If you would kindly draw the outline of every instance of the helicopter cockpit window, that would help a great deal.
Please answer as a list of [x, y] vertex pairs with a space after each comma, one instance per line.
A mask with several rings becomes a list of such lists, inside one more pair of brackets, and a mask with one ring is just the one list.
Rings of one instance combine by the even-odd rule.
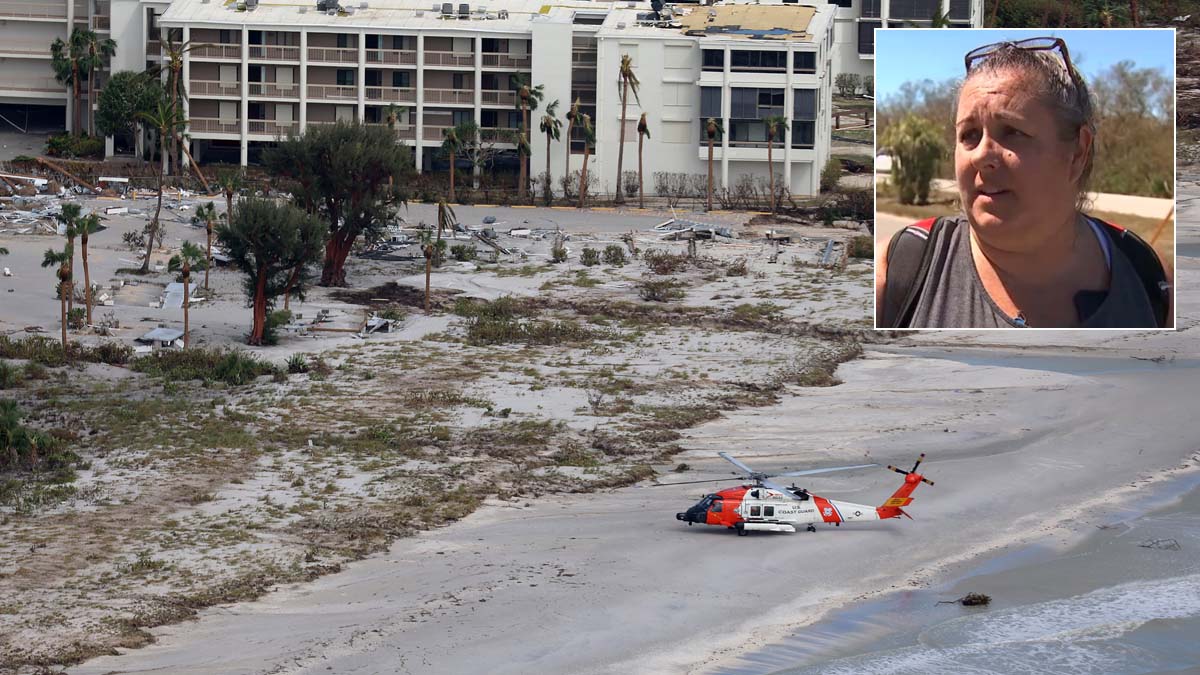
[[723, 501], [719, 500], [714, 500], [711, 505], [710, 512], [717, 513], [722, 512], [722, 507]]

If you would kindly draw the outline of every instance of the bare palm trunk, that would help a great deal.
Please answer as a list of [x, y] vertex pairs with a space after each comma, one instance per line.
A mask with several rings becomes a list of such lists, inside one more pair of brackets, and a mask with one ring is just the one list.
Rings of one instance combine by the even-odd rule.
[[81, 135], [80, 104], [79, 100], [80, 96], [79, 73], [78, 62], [74, 60], [72, 64], [73, 74], [73, 97], [74, 127], [74, 135], [78, 136]]
[[85, 283], [86, 322], [88, 326], [92, 325], [92, 314], [93, 300], [92, 291], [90, 283], [90, 274], [87, 250], [88, 239], [85, 233], [81, 240], [82, 247], [81, 252]]
[[997, 17], [1000, 0], [993, 0], [993, 5], [991, 18], [989, 23], [989, 27], [996, 27]]
[[639, 192], [639, 208], [644, 208], [644, 190], [643, 167], [643, 147], [644, 137], [639, 131], [638, 150], [638, 170]]
[[[161, 170], [158, 177], [158, 197], [155, 215], [152, 221], [148, 234], [148, 240], [146, 246], [145, 258], [142, 265], [141, 272], [145, 274], [149, 272], [150, 263], [158, 228], [160, 224], [159, 220], [161, 213], [164, 183], [164, 176]], [[160, 141], [164, 154], [166, 151], [166, 133], [160, 133]]]
[[68, 314], [74, 309], [73, 304], [74, 289], [73, 270], [74, 244], [73, 238], [70, 238], [68, 245], [68, 249], [71, 253], [70, 266], [71, 273], [68, 277], [69, 291], [67, 298], [67, 302]]
[[426, 255], [425, 278], [425, 298], [424, 309], [426, 314], [429, 314], [431, 310], [430, 303], [431, 274], [432, 262], [432, 251], [429, 251]]
[[621, 117], [619, 121], [620, 126], [619, 139], [617, 172], [616, 189], [614, 202], [618, 204], [623, 203], [622, 192], [623, 155], [626, 133], [626, 122], [625, 120], [627, 107], [628, 79], [622, 76], [623, 83], [621, 95]]
[[550, 170], [550, 153], [551, 135], [548, 131], [546, 135], [546, 190], [545, 194], [546, 204], [548, 206], [553, 202], [553, 185]]
[[1140, 25], [1138, 8], [1138, 4], [1137, 0], [1130, 0], [1130, 6], [1132, 22], [1134, 27], [1139, 27]]
[[205, 277], [204, 286], [206, 294], [210, 291], [209, 286], [209, 271], [212, 265], [212, 233], [213, 231], [211, 219], [206, 223], [207, 237], [206, 256]]
[[581, 177], [579, 189], [579, 209], [585, 208], [586, 201], [587, 185], [588, 161], [590, 153], [589, 152], [590, 148], [586, 140], [583, 158], [583, 166], [581, 170]]
[[66, 298], [68, 294], [68, 285], [64, 278], [60, 285], [61, 330], [62, 338], [62, 343], [64, 354], [67, 354], [68, 345], [67, 328], [67, 315]]
[[452, 203], [456, 201], [455, 192], [455, 152], [449, 152], [450, 170], [450, 178], [449, 201]]
[[[518, 191], [519, 197], [523, 199], [527, 197], [528, 177], [528, 164], [529, 158], [527, 153], [523, 149], [519, 148], [519, 158], [520, 162], [519, 173], [519, 179], [520, 183]], [[528, 112], [526, 100], [522, 99], [522, 129], [521, 133], [525, 143], [525, 148], [529, 148], [528, 121]]]
[[257, 275], [253, 305], [253, 318], [252, 331], [248, 341], [249, 345], [261, 345], [265, 336], [267, 275], [265, 269], [260, 269]]
[[710, 136], [708, 140], [708, 162], [707, 191], [707, 210], [712, 211], [713, 177], [713, 140]]
[[[568, 119], [567, 131], [566, 133], [564, 174], [568, 186], [571, 173], [569, 168], [570, 164], [571, 148], [571, 135], [573, 127], [573, 119]], [[566, 187], [564, 187], [564, 198], [567, 198]]]
[[302, 269], [302, 265], [297, 265], [293, 270], [285, 287], [284, 292], [284, 306], [283, 308], [285, 311], [290, 309], [290, 296], [292, 291], [299, 280]]
[[96, 72], [96, 68], [92, 67], [89, 72], [88, 97], [87, 96], [88, 106], [87, 116], [88, 120], [88, 136], [95, 136], [94, 117], [95, 78]]
[[190, 274], [185, 274], [183, 278], [183, 291], [184, 295], [183, 304], [184, 330], [183, 338], [184, 344], [184, 349], [188, 348], [190, 340], [189, 307], [190, 309]]
[[769, 190], [769, 200], [771, 213], [775, 214], [775, 185], [773, 175], [773, 157], [772, 159], [773, 136], [772, 132], [767, 134], [768, 149]]

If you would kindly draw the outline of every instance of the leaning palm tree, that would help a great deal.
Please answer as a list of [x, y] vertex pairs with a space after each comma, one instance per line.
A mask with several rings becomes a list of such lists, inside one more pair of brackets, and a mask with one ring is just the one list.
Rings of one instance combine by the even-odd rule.
[[88, 250], [89, 236], [101, 230], [99, 214], [93, 213], [79, 220], [77, 228], [81, 243], [81, 256], [84, 274], [85, 288], [86, 323], [92, 326], [93, 293], [90, 282], [90, 273], [88, 257]]
[[457, 127], [453, 127], [443, 130], [443, 141], [440, 149], [449, 156], [449, 174], [450, 178], [448, 200], [453, 203], [456, 199], [455, 190], [455, 183], [456, 155], [462, 152], [463, 148], [463, 141], [459, 138]]
[[88, 74], [88, 125], [89, 135], [95, 135], [94, 108], [96, 101], [96, 79], [97, 71], [104, 66], [106, 62], [116, 54], [117, 42], [110, 38], [100, 38], [96, 32], [89, 30], [82, 32], [81, 38], [84, 44], [86, 54], [83, 64]]
[[55, 79], [60, 83], [72, 88], [71, 105], [73, 125], [72, 130], [73, 135], [80, 135], [81, 131], [80, 108], [80, 73], [86, 53], [86, 44], [81, 33], [81, 29], [75, 28], [65, 42], [59, 37], [51, 44], [52, 67], [55, 73]]
[[212, 242], [214, 230], [214, 224], [218, 217], [216, 212], [214, 203], [210, 201], [197, 208], [192, 218], [192, 224], [197, 225], [204, 224], [206, 231], [206, 242], [204, 288], [207, 293], [209, 290], [209, 270], [212, 265]]
[[69, 293], [69, 285], [71, 277], [71, 262], [73, 255], [69, 247], [60, 252], [50, 248], [46, 250], [41, 264], [42, 268], [57, 266], [57, 277], [59, 281], [59, 293], [61, 317], [62, 344], [65, 355], [68, 347], [67, 334], [67, 325], [68, 313], [66, 304]]
[[[73, 256], [75, 248], [75, 240], [79, 235], [81, 216], [81, 208], [79, 204], [67, 203], [62, 206], [62, 211], [54, 217], [64, 226], [64, 234], [67, 239], [65, 250], [72, 258], [71, 262], [73, 265]], [[73, 308], [73, 298], [74, 294], [73, 283], [73, 278], [70, 279], [71, 286], [66, 300], [68, 314]]]
[[520, 163], [518, 195], [521, 199], [526, 197], [528, 185], [528, 164], [530, 135], [529, 112], [536, 109], [544, 97], [544, 85], [532, 86], [523, 73], [510, 76], [510, 85], [517, 94], [518, 109], [521, 113], [521, 136], [524, 142], [518, 144], [518, 150]]
[[766, 133], [768, 156], [769, 186], [770, 198], [770, 209], [773, 214], [776, 210], [776, 185], [774, 179], [772, 150], [774, 141], [777, 135], [781, 139], [786, 138], [788, 123], [785, 117], [776, 115], [767, 117], [763, 121], [766, 127]]
[[643, 152], [643, 143], [646, 138], [650, 138], [650, 133], [647, 121], [647, 116], [644, 111], [640, 117], [637, 129], [639, 137], [638, 144], [638, 172], [639, 194], [639, 208], [644, 208]]
[[550, 146], [553, 141], [560, 140], [561, 122], [557, 117], [557, 108], [560, 102], [556, 100], [549, 104], [540, 120], [539, 127], [540, 131], [546, 135], [546, 172], [545, 199], [548, 206], [552, 200], [553, 194], [553, 184], [551, 178], [550, 155]]
[[714, 142], [720, 135], [724, 133], [721, 121], [715, 118], [709, 118], [706, 123], [705, 132], [706, 130], [708, 152], [707, 201], [707, 210], [712, 211], [713, 181], [713, 154]]
[[584, 137], [584, 147], [583, 164], [579, 189], [579, 208], [584, 208], [586, 204], [588, 171], [588, 161], [591, 147], [595, 144], [595, 133], [591, 121], [591, 117], [586, 114], [581, 114], [581, 126]]
[[[187, 122], [179, 111], [168, 101], [161, 98], [157, 104], [156, 109], [150, 112], [138, 112], [139, 117], [155, 128], [158, 134], [163, 154], [167, 153], [167, 139], [173, 136], [176, 130]], [[167, 168], [165, 163], [158, 175], [158, 197], [155, 215], [149, 226], [145, 256], [140, 272], [144, 274], [149, 271], [150, 261], [160, 224], [160, 219], [162, 204], [163, 185]]]
[[621, 60], [619, 74], [621, 85], [621, 110], [617, 170], [616, 192], [614, 201], [619, 204], [623, 203], [622, 190], [623, 153], [625, 142], [627, 98], [631, 89], [636, 101], [640, 104], [639, 90], [640, 82], [634, 72], [632, 58], [627, 54], [623, 54]]
[[[570, 165], [571, 147], [571, 137], [574, 125], [581, 119], [581, 115], [580, 111], [581, 105], [581, 100], [577, 98], [565, 115], [567, 122], [566, 139], [564, 174], [569, 185], [571, 174], [569, 167]], [[564, 187], [564, 193], [566, 192]]]

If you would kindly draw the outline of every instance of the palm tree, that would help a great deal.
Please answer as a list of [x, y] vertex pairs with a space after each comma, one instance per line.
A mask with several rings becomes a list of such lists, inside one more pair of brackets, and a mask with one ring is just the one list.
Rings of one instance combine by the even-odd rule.
[[640, 117], [637, 129], [639, 137], [638, 144], [638, 171], [639, 193], [639, 208], [644, 208], [644, 191], [643, 168], [643, 143], [646, 138], [650, 138], [650, 133], [647, 121], [647, 116], [644, 111]]
[[620, 137], [618, 151], [617, 176], [615, 198], [615, 203], [623, 203], [622, 190], [623, 155], [625, 140], [627, 99], [629, 91], [632, 90], [636, 100], [640, 106], [639, 88], [640, 83], [633, 69], [632, 58], [627, 54], [622, 54], [619, 72], [619, 77], [622, 86], [621, 93]]
[[81, 243], [81, 255], [85, 280], [85, 293], [86, 321], [87, 325], [92, 325], [93, 294], [90, 282], [90, 273], [88, 257], [88, 250], [89, 236], [99, 231], [101, 227], [99, 217], [95, 212], [79, 220], [77, 228]]
[[518, 143], [518, 151], [520, 159], [519, 181], [518, 194], [521, 199], [527, 196], [528, 179], [529, 133], [529, 111], [535, 110], [544, 97], [544, 85], [539, 85], [532, 87], [523, 73], [510, 76], [510, 85], [518, 94], [518, 107], [521, 112], [521, 137], [524, 143]]
[[[173, 111], [177, 112], [182, 110], [183, 102], [188, 99], [185, 82], [182, 77], [182, 71], [185, 54], [193, 48], [192, 42], [176, 41], [172, 32], [168, 31], [167, 39], [163, 43], [164, 65], [158, 68], [158, 74], [165, 68], [168, 74], [168, 84], [166, 90], [166, 96]], [[174, 131], [169, 140], [171, 150], [168, 156], [169, 169], [174, 169], [178, 167], [179, 157], [176, 148], [183, 144]], [[190, 164], [195, 167], [195, 163], [187, 152]]]
[[1137, 0], [1130, 0], [1130, 10], [1132, 23], [1134, 27], [1139, 27], [1140, 23], [1138, 9], [1138, 4]]
[[73, 92], [71, 100], [73, 125], [72, 129], [73, 135], [80, 135], [81, 131], [80, 110], [80, 71], [83, 60], [86, 54], [86, 43], [81, 34], [81, 29], [75, 28], [65, 42], [59, 37], [51, 44], [52, 66], [55, 73], [55, 78], [59, 83], [71, 87]]
[[450, 180], [448, 200], [453, 203], [456, 199], [455, 190], [455, 183], [456, 155], [462, 151], [463, 147], [463, 143], [459, 136], [455, 127], [443, 130], [443, 142], [441, 146], [442, 151], [448, 155], [449, 159], [449, 168]]
[[992, 0], [993, 4], [991, 18], [989, 22], [989, 27], [997, 27], [997, 17], [1000, 0]]
[[[564, 170], [564, 175], [569, 184], [571, 173], [569, 169], [571, 152], [571, 135], [575, 123], [581, 119], [581, 115], [580, 111], [581, 105], [581, 100], [577, 98], [565, 115], [568, 122], [566, 133], [567, 141], [565, 151], [566, 152]], [[565, 190], [564, 188], [564, 197], [566, 197]]]
[[713, 152], [714, 142], [723, 132], [723, 127], [721, 121], [715, 118], [709, 118], [706, 123], [706, 131], [708, 151], [707, 211], [712, 211], [713, 179]]
[[[61, 212], [54, 218], [64, 225], [64, 234], [67, 239], [65, 250], [72, 258], [71, 262], [73, 263], [74, 244], [76, 237], [80, 234], [81, 208], [79, 204], [67, 203], [62, 206]], [[73, 309], [73, 277], [70, 281], [72, 287], [66, 301], [68, 313]]]
[[[394, 104], [389, 104], [384, 111], [385, 115], [385, 120], [388, 127], [395, 136], [396, 125], [402, 115], [406, 116], [408, 112], [408, 108], [403, 106], [398, 106]], [[389, 186], [393, 185], [394, 177], [389, 176]]]
[[61, 320], [62, 342], [64, 354], [67, 354], [67, 319], [68, 315], [67, 306], [67, 298], [69, 294], [69, 285], [71, 277], [71, 262], [73, 255], [69, 245], [62, 252], [51, 249], [46, 249], [41, 265], [43, 268], [58, 265], [57, 276], [59, 283], [59, 290], [61, 314]]
[[422, 230], [421, 236], [422, 251], [426, 260], [425, 307], [427, 315], [431, 310], [431, 273], [433, 260], [441, 244], [441, 234], [444, 229], [453, 230], [456, 217], [451, 207], [444, 200], [439, 202], [436, 229], [436, 239], [433, 229]]
[[197, 208], [192, 218], [192, 223], [197, 225], [202, 224], [206, 227], [206, 242], [204, 288], [207, 294], [209, 290], [209, 270], [212, 265], [212, 242], [214, 230], [214, 224], [217, 219], [214, 202], [210, 201]]
[[[167, 153], [167, 139], [173, 136], [176, 129], [187, 122], [173, 105], [165, 99], [160, 99], [155, 110], [149, 113], [140, 111], [138, 115], [157, 130], [163, 154]], [[158, 197], [155, 215], [149, 226], [145, 256], [141, 269], [142, 274], [149, 272], [150, 261], [160, 222], [162, 203], [163, 184], [167, 167], [165, 163], [158, 175]]]
[[767, 117], [763, 121], [766, 127], [766, 133], [768, 156], [769, 184], [770, 198], [770, 207], [773, 214], [776, 210], [776, 185], [774, 179], [772, 150], [774, 141], [777, 135], [781, 139], [786, 138], [788, 124], [786, 118], [782, 116], [777, 115]]
[[86, 54], [81, 64], [88, 73], [88, 125], [89, 135], [95, 135], [94, 115], [96, 98], [96, 75], [98, 70], [105, 65], [106, 61], [115, 55], [117, 46], [116, 41], [110, 38], [101, 39], [93, 30], [81, 31], [81, 39], [84, 43]]
[[226, 171], [218, 175], [217, 181], [220, 188], [225, 197], [227, 204], [227, 209], [224, 216], [227, 223], [232, 219], [233, 207], [233, 198], [240, 191], [243, 186], [243, 176], [240, 169], [236, 170]]
[[547, 205], [551, 203], [553, 195], [553, 184], [551, 178], [550, 155], [550, 146], [553, 141], [560, 139], [561, 127], [561, 122], [557, 117], [557, 109], [559, 102], [557, 99], [548, 105], [543, 115], [540, 119], [539, 130], [546, 135], [546, 176], [545, 197]]
[[580, 118], [585, 141], [583, 161], [579, 191], [579, 208], [584, 208], [586, 203], [587, 184], [588, 172], [588, 161], [590, 153], [590, 148], [595, 144], [595, 135], [590, 116], [586, 114], [582, 114]]
[[183, 292], [184, 296], [182, 305], [184, 321], [183, 348], [187, 349], [189, 345], [190, 331], [189, 319], [190, 293], [190, 262], [186, 257], [183, 262], [182, 271], [182, 276]]

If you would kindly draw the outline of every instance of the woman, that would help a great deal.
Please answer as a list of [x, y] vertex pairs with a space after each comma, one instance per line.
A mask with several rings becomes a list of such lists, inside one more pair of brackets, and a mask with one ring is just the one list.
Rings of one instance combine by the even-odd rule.
[[1035, 38], [984, 46], [966, 54], [966, 76], [958, 97], [955, 130], [955, 176], [965, 214], [954, 218], [930, 219], [909, 227], [894, 236], [877, 267], [877, 325], [882, 328], [1119, 327], [1170, 326], [1170, 282], [1155, 252], [1133, 233], [1086, 215], [1081, 210], [1092, 165], [1095, 133], [1094, 113], [1087, 87], [1071, 64], [1065, 42], [1057, 38]]

